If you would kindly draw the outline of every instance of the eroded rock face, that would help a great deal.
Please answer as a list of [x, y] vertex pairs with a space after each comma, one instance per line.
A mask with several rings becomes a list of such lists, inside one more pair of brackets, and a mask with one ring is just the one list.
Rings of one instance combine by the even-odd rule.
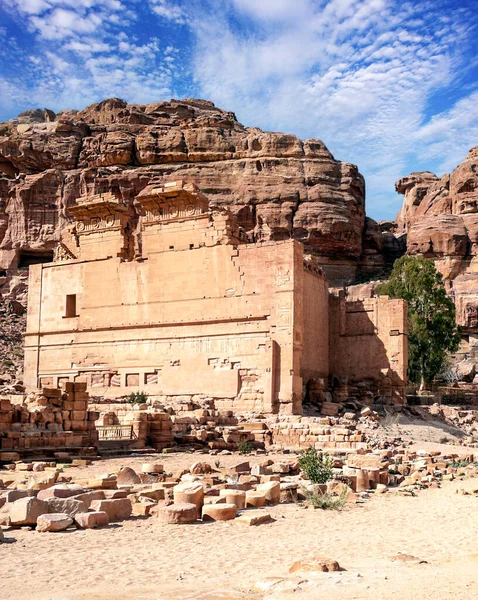
[[353, 280], [361, 263], [370, 271], [382, 262], [379, 230], [372, 220], [365, 221], [364, 181], [356, 166], [336, 160], [320, 140], [312, 139], [303, 141], [292, 135], [268, 132], [242, 126], [232, 113], [216, 108], [211, 102], [191, 99], [142, 105], [130, 105], [119, 99], [109, 99], [79, 111], [63, 111], [57, 115], [47, 110], [28, 111], [12, 121], [0, 124], [0, 205], [0, 267], [8, 273], [0, 292], [7, 297], [23, 294], [27, 267], [33, 262], [49, 261], [62, 229], [69, 223], [68, 209], [80, 195], [111, 191], [134, 207], [134, 197], [153, 180], [169, 181], [181, 179], [195, 183], [212, 203], [232, 209], [251, 241], [287, 239], [293, 237], [304, 243], [309, 251], [319, 256], [330, 278], [337, 283]]
[[478, 362], [478, 146], [471, 149], [465, 160], [450, 174], [445, 175], [440, 179], [431, 173], [414, 173], [398, 181], [395, 189], [404, 195], [404, 205], [397, 218], [398, 229], [407, 233], [407, 253], [413, 255], [423, 255], [434, 260], [437, 268], [443, 275], [450, 294], [454, 299], [457, 310], [457, 322], [463, 327], [465, 335], [462, 351], [473, 356]]

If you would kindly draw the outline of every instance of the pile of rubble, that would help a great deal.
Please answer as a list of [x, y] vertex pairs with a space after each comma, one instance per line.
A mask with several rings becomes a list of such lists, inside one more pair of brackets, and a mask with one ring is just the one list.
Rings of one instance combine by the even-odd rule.
[[18, 460], [20, 455], [52, 455], [58, 458], [69, 452], [78, 453], [93, 452], [96, 441], [96, 431], [95, 422], [99, 414], [88, 410], [88, 396], [85, 383], [65, 383], [65, 390], [44, 388], [27, 396], [9, 395], [0, 398], [0, 461]]
[[[0, 296], [0, 392], [8, 392], [13, 393], [17, 391], [23, 391], [24, 389], [18, 378], [23, 371], [24, 343], [22, 333], [26, 327], [26, 319], [25, 308], [18, 302], [14, 300], [5, 301]], [[0, 285], [2, 279], [0, 274]]]
[[[196, 462], [187, 470], [165, 473], [161, 463], [143, 463], [140, 473], [126, 466], [117, 471], [85, 480], [68, 474], [59, 466], [43, 462], [29, 463], [19, 462], [8, 465], [0, 485], [0, 525], [12, 527], [31, 526], [40, 531], [60, 531], [71, 527], [94, 528], [133, 517], [156, 517], [160, 522], [169, 524], [192, 523], [200, 519], [204, 521], [236, 520], [247, 525], [255, 525], [272, 520], [273, 512], [269, 507], [280, 503], [303, 502], [312, 493], [342, 496], [347, 503], [362, 502], [370, 497], [370, 492], [381, 493], [390, 492], [411, 495], [422, 489], [440, 486], [443, 481], [478, 476], [478, 456], [441, 455], [437, 452], [412, 452], [403, 448], [390, 448], [367, 453], [362, 451], [334, 456], [333, 479], [317, 487], [300, 473], [298, 457], [274, 461], [266, 456], [253, 465], [243, 457], [232, 466], [222, 467], [218, 458], [213, 466], [207, 462]], [[9, 473], [14, 470], [24, 472], [25, 478], [17, 483]], [[87, 460], [73, 462], [72, 467], [87, 465]]]
[[431, 416], [442, 418], [441, 419], [445, 422], [450, 424], [458, 428], [467, 435], [463, 442], [467, 445], [478, 448], [478, 409], [465, 409], [457, 407], [435, 404], [427, 408]]

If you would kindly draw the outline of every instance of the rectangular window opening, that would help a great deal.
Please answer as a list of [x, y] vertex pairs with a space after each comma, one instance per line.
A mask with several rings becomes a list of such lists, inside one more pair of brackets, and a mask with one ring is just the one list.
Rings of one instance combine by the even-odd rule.
[[71, 294], [66, 296], [66, 302], [65, 317], [67, 318], [76, 317], [77, 315], [76, 310], [77, 312], [76, 294]]

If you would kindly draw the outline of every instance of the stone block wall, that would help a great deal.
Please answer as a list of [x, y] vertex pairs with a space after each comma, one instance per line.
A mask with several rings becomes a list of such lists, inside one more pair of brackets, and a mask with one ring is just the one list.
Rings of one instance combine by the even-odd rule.
[[83, 384], [70, 384], [65, 391], [61, 389], [44, 388], [28, 395], [8, 396], [0, 398], [0, 460], [9, 460], [8, 454], [15, 453], [22, 455], [30, 455], [68, 451], [83, 451], [95, 445], [97, 439], [95, 421], [99, 415], [88, 408], [88, 395]]

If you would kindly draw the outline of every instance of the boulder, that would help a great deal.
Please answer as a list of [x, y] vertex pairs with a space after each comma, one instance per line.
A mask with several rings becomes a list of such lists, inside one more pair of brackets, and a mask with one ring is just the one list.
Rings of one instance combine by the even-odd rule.
[[118, 486], [133, 486], [141, 483], [141, 479], [137, 473], [132, 468], [128, 467], [123, 467], [118, 473], [116, 478], [116, 482]]
[[236, 521], [243, 524], [247, 526], [255, 526], [266, 523], [270, 522], [272, 519], [270, 514], [266, 512], [262, 511], [248, 511], [238, 517], [237, 517]]
[[202, 509], [202, 517], [203, 521], [225, 521], [229, 520], [234, 519], [237, 513], [237, 506], [234, 504], [225, 504], [204, 505]]
[[248, 490], [246, 493], [246, 507], [260, 507], [265, 506], [266, 502], [266, 495], [264, 492], [252, 490]]
[[48, 512], [53, 514], [58, 513], [63, 513], [68, 515], [69, 517], [74, 518], [77, 513], [84, 512], [88, 510], [87, 504], [82, 501], [72, 498], [50, 498], [46, 501], [48, 505]]
[[39, 491], [36, 498], [43, 500], [47, 500], [51, 498], [68, 498], [85, 492], [86, 490], [81, 486], [76, 484], [60, 483]]
[[207, 474], [212, 472], [212, 467], [209, 463], [203, 462], [196, 462], [191, 466], [189, 470], [191, 474], [196, 475], [202, 475]]
[[332, 559], [320, 556], [309, 557], [295, 562], [289, 569], [289, 573], [293, 573], [299, 571], [306, 571], [329, 572], [340, 571], [341, 568], [338, 562]]
[[121, 521], [130, 518], [132, 511], [132, 505], [130, 499], [126, 498], [120, 498], [116, 499], [96, 500], [91, 503], [90, 508], [93, 511], [107, 512], [109, 522]]
[[163, 473], [164, 469], [162, 464], [158, 463], [143, 463], [141, 469], [143, 474], [159, 474]]
[[52, 532], [63, 531], [69, 527], [73, 524], [73, 519], [68, 515], [64, 513], [52, 513], [38, 516], [37, 521], [37, 525], [36, 530], [40, 532]]
[[221, 497], [225, 498], [225, 503], [230, 504], [234, 504], [239, 511], [245, 508], [246, 500], [246, 492], [242, 490], [228, 489], [221, 489], [219, 492]]
[[190, 503], [180, 503], [158, 508], [157, 516], [160, 522], [170, 524], [186, 524], [195, 522], [198, 517], [197, 508], [196, 504]]
[[75, 516], [75, 521], [77, 525], [81, 528], [86, 529], [103, 527], [108, 525], [109, 521], [108, 514], [104, 511], [93, 511], [91, 512], [87, 512], [77, 513]]
[[9, 513], [11, 524], [16, 526], [25, 525], [36, 525], [38, 517], [42, 515], [48, 514], [48, 503], [37, 498], [33, 497], [25, 497], [17, 500], [12, 503], [9, 508]]
[[100, 490], [93, 491], [82, 493], [72, 497], [72, 499], [81, 501], [85, 505], [86, 511], [90, 508], [91, 503], [95, 500], [102, 500], [106, 498], [104, 491]]
[[204, 489], [202, 483], [198, 482], [184, 482], [177, 485], [173, 489], [174, 503], [176, 504], [191, 503], [196, 505], [197, 509], [197, 519], [201, 514], [201, 509], [204, 503]]
[[260, 484], [259, 484], [256, 489], [257, 492], [261, 492], [265, 494], [266, 503], [271, 504], [278, 504], [280, 501], [280, 496], [281, 492], [280, 483], [276, 481], [272, 481]]

